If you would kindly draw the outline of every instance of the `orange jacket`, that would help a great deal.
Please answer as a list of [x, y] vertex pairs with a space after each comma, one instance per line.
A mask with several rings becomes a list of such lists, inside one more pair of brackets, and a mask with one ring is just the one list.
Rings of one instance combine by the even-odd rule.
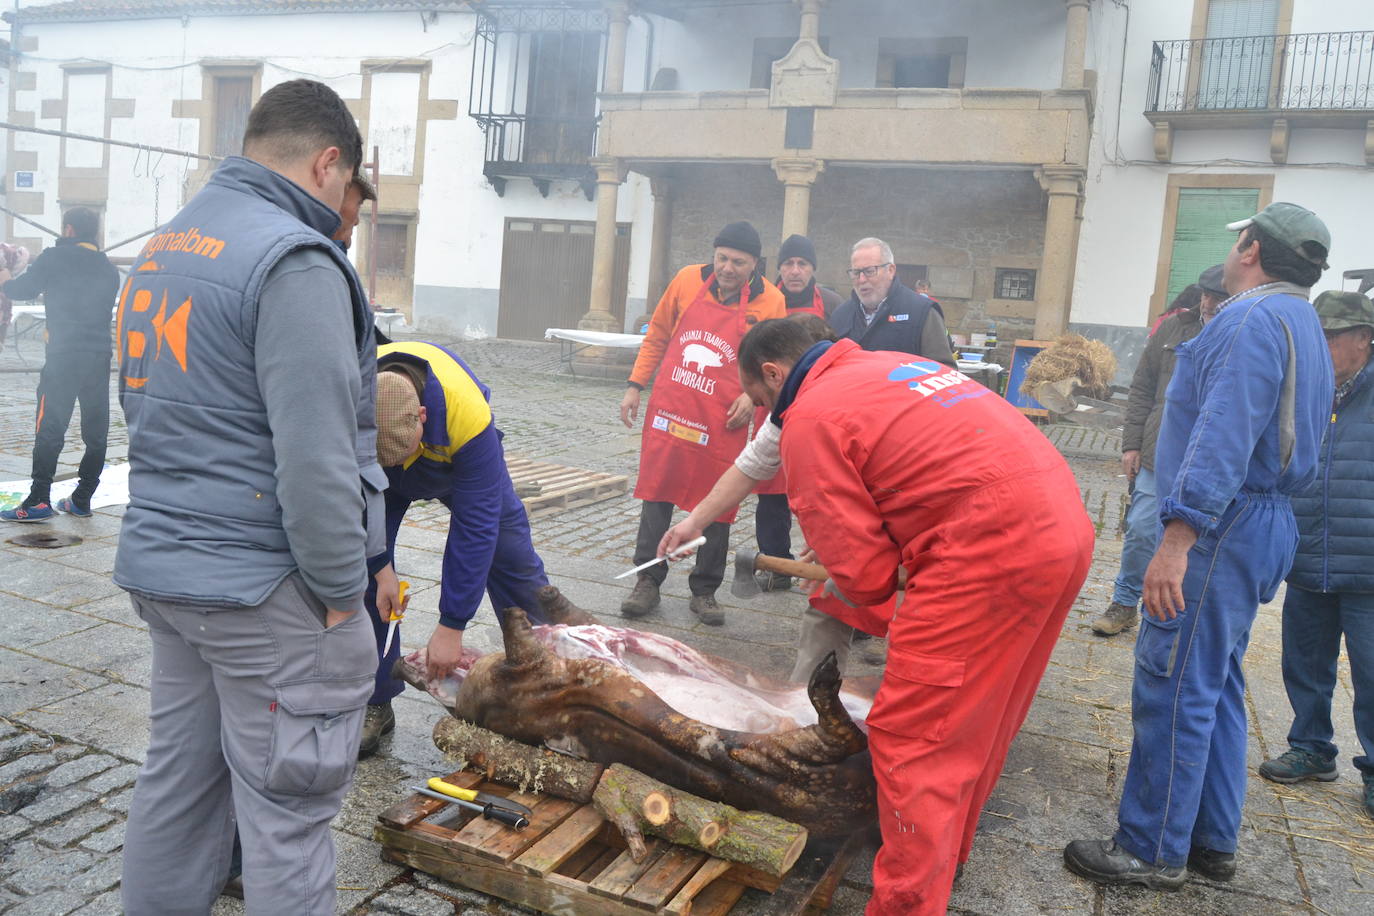
[[[628, 380], [632, 384], [642, 388], [648, 385], [658, 368], [669, 339], [685, 311], [695, 300], [705, 280], [711, 276], [712, 268], [710, 264], [688, 266], [679, 271], [664, 293], [652, 316], [649, 327]], [[746, 313], [750, 325], [769, 319], [786, 317], [787, 312], [784, 295], [766, 278], [755, 276], [751, 282]], [[714, 299], [708, 291], [707, 296]]]

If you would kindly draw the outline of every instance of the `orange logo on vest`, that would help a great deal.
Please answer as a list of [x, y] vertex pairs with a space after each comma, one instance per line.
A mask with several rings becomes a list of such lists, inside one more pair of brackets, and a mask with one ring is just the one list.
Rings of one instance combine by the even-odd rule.
[[[161, 358], [164, 344], [183, 372], [188, 371], [187, 353], [188, 325], [193, 302], [189, 296], [168, 315], [168, 291], [162, 292], [158, 310], [148, 323], [152, 331], [131, 329], [125, 330], [126, 322], [135, 320], [133, 314], [147, 314], [151, 309], [154, 294], [148, 289], [134, 289], [132, 276], [121, 294], [117, 316], [116, 336], [121, 348], [125, 384], [131, 388], [142, 388], [149, 378], [144, 363], [147, 354], [149, 333], [156, 339], [151, 359], [155, 362]], [[157, 265], [151, 261], [139, 266], [138, 271], [157, 270]]]

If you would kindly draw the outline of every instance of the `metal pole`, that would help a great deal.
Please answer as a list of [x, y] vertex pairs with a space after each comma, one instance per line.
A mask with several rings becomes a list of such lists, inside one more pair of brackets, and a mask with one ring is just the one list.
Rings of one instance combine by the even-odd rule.
[[33, 127], [0, 121], [0, 129], [5, 129], [94, 142], [136, 149], [144, 151], [168, 154], [209, 161], [220, 161], [223, 157], [207, 155], [169, 148], [135, 143], [59, 130]]
[[156, 226], [134, 236], [124, 239], [119, 242], [107, 246], [102, 250], [106, 252], [111, 251], [119, 247], [147, 236], [157, 231], [162, 227]]
[[370, 165], [372, 173], [372, 182], [375, 193], [371, 202], [371, 212], [369, 238], [369, 299], [373, 308], [377, 306], [376, 293], [377, 259], [378, 243], [377, 237], [378, 217], [378, 199], [380, 191], [379, 146], [374, 145], [372, 161]]
[[61, 237], [62, 234], [46, 227], [23, 216], [11, 209], [0, 205], [0, 212], [4, 212], [12, 217], [55, 237]]

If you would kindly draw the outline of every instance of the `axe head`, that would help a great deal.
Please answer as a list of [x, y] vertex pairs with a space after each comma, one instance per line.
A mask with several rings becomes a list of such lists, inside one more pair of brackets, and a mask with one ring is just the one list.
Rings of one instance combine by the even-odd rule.
[[762, 590], [755, 578], [755, 567], [758, 554], [756, 550], [741, 548], [735, 553], [734, 574], [731, 584], [731, 594], [738, 598], [749, 598], [759, 595]]

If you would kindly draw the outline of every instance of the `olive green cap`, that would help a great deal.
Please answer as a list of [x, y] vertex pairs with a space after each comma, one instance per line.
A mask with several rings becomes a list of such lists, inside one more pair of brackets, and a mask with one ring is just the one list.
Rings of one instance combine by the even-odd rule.
[[1334, 331], [1363, 326], [1374, 328], [1374, 302], [1368, 297], [1353, 291], [1332, 291], [1322, 292], [1313, 303], [1323, 330]]
[[1232, 231], [1240, 231], [1252, 225], [1257, 226], [1279, 241], [1287, 245], [1303, 258], [1325, 269], [1329, 266], [1324, 257], [1314, 258], [1302, 249], [1303, 244], [1310, 242], [1320, 245], [1325, 253], [1330, 253], [1330, 234], [1322, 220], [1311, 211], [1293, 203], [1274, 202], [1250, 218], [1228, 224], [1226, 228]]

